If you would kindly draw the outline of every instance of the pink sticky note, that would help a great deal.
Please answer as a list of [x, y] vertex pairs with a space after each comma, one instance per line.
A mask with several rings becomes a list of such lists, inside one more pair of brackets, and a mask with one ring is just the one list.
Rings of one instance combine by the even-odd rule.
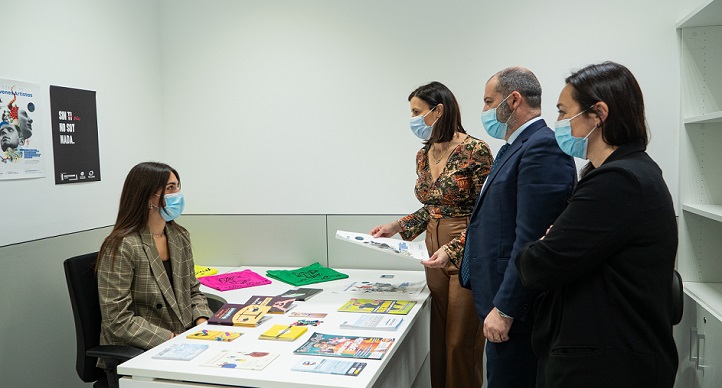
[[248, 269], [242, 271], [206, 276], [198, 278], [199, 282], [206, 286], [222, 291], [238, 289], [262, 285], [271, 284], [270, 280]]

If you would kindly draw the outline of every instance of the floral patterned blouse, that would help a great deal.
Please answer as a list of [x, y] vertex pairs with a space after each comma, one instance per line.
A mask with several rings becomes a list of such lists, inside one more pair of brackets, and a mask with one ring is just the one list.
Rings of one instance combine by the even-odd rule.
[[[406, 240], [412, 240], [425, 231], [430, 218], [442, 218], [470, 216], [493, 162], [493, 158], [487, 144], [481, 140], [468, 136], [454, 150], [450, 155], [438, 179], [434, 180], [430, 171], [428, 153], [430, 145], [424, 147], [416, 154], [417, 175], [418, 177], [415, 188], [416, 197], [424, 206], [415, 212], [404, 217], [398, 221], [402, 228], [401, 237]], [[465, 242], [465, 233], [461, 234], [443, 247], [453, 263], [458, 266], [463, 254], [463, 250]]]

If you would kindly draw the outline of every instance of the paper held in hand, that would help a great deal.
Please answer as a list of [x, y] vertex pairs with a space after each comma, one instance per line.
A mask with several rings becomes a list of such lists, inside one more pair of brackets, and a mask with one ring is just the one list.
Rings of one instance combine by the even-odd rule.
[[337, 230], [335, 238], [353, 243], [400, 256], [420, 261], [429, 260], [429, 255], [424, 241], [406, 241], [390, 238], [375, 238], [370, 235]]

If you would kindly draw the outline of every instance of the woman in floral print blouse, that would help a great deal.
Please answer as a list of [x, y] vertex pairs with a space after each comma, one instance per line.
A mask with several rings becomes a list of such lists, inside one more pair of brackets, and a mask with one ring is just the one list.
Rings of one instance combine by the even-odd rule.
[[447, 256], [446, 266], [439, 268], [426, 267], [426, 278], [432, 297], [431, 332], [431, 377], [432, 387], [481, 387], [483, 380], [483, 336], [470, 291], [461, 287], [458, 278], [459, 266], [463, 256], [464, 239], [463, 234], [484, 181], [490, 170], [493, 160], [487, 144], [466, 134], [461, 122], [460, 111], [455, 97], [447, 87], [438, 82], [432, 82], [413, 91], [409, 97], [412, 117], [410, 121], [412, 132], [425, 141], [416, 156], [416, 171], [418, 177], [415, 188], [416, 197], [424, 205], [419, 210], [396, 221], [376, 227], [369, 233], [375, 237], [389, 237], [398, 233], [406, 240], [411, 240], [426, 231], [426, 244], [430, 257]]

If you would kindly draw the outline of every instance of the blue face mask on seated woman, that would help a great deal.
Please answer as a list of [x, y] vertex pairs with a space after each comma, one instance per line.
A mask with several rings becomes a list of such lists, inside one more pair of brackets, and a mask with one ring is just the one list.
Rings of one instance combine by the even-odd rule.
[[163, 219], [167, 222], [171, 221], [175, 219], [181, 215], [184, 209], [184, 197], [182, 193], [179, 192], [171, 194], [167, 194], [164, 196], [165, 202], [165, 206], [160, 212]]
[[424, 115], [418, 115], [410, 118], [410, 127], [412, 132], [418, 137], [423, 140], [429, 140], [432, 134], [433, 126], [438, 120], [438, 117], [431, 126], [427, 126], [425, 122], [425, 117], [430, 113], [436, 109], [436, 106]]
[[568, 119], [560, 120], [555, 123], [555, 138], [562, 151], [571, 156], [583, 159], [587, 159], [588, 143], [588, 138], [598, 126], [596, 125], [585, 137], [581, 138], [572, 136], [571, 125], [571, 120], [586, 112], [588, 109], [583, 111]]

